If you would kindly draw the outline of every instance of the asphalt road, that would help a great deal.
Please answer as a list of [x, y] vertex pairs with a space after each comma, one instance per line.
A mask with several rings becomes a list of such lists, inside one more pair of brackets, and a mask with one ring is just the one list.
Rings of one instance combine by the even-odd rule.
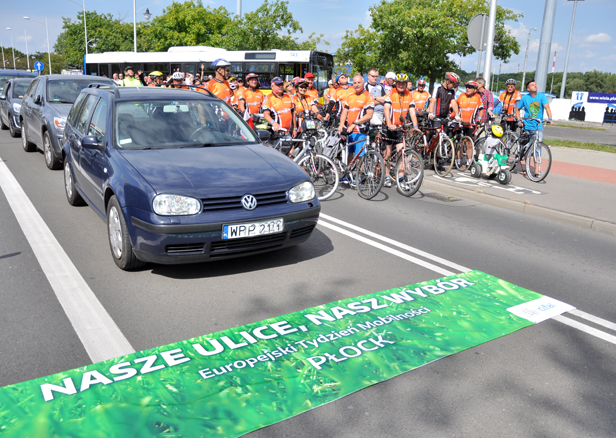
[[[75, 266], [135, 350], [142, 350], [343, 299], [441, 277], [439, 273], [319, 225], [307, 243], [283, 251], [235, 260], [183, 266], [150, 265], [137, 272], [122, 272], [115, 266], [109, 253], [105, 225], [89, 207], [69, 207], [64, 195], [62, 172], [47, 171], [41, 153], [23, 153], [19, 139], [11, 139], [5, 131], [0, 132], [0, 155]], [[616, 345], [555, 321], [550, 320], [445, 358], [290, 419], [246, 435], [252, 437], [520, 437], [616, 437]], [[400, 196], [392, 189], [387, 189], [371, 202], [362, 200], [351, 189], [343, 189], [323, 205], [323, 213], [466, 267], [476, 269], [563, 301], [600, 318], [616, 323], [615, 269], [616, 239], [605, 235], [421, 189], [411, 200]], [[31, 249], [4, 196], [0, 190], [0, 262], [2, 313], [0, 320], [0, 387], [91, 363]], [[584, 323], [608, 332], [605, 327]]]
[[[544, 130], [544, 139], [569, 140], [583, 142], [588, 142], [612, 146], [616, 147], [616, 127], [609, 125], [604, 125], [601, 129], [605, 130], [585, 129], [581, 129], [557, 126], [545, 125]], [[575, 126], [575, 124], [571, 122], [566, 122], [556, 121], [555, 124], [565, 124], [567, 123]], [[595, 124], [598, 128], [602, 125]]]

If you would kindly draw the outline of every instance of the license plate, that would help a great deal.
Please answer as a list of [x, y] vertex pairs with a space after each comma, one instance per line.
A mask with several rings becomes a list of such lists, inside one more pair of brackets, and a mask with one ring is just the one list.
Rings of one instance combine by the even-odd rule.
[[257, 222], [231, 225], [223, 225], [223, 239], [231, 239], [248, 237], [271, 234], [282, 232], [284, 229], [284, 220], [280, 218], [266, 221]]
[[315, 121], [311, 120], [307, 120], [305, 121], [306, 125], [306, 129], [316, 129], [316, 126]]

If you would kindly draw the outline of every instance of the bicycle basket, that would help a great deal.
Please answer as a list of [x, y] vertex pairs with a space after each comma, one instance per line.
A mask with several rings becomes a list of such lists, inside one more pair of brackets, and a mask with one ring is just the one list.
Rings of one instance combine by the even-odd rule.
[[325, 140], [323, 146], [323, 150], [322, 154], [329, 158], [334, 158], [336, 153], [338, 149], [338, 146], [341, 140], [340, 136], [333, 135], [329, 135]]

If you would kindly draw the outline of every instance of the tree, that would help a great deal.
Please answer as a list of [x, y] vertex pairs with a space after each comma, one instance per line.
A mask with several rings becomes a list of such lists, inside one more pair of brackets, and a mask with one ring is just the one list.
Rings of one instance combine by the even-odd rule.
[[[406, 72], [414, 76], [427, 76], [432, 84], [448, 70], [457, 71], [456, 67], [450, 56], [455, 55], [464, 56], [472, 54], [475, 50], [469, 43], [467, 37], [467, 27], [472, 17], [481, 12], [488, 12], [488, 0], [381, 0], [380, 3], [370, 8], [372, 20], [369, 31], [364, 32], [360, 29], [353, 33], [347, 33], [343, 46], [343, 56], [353, 55], [351, 63], [363, 66], [368, 52], [372, 60], [383, 70], [390, 70]], [[497, 10], [494, 56], [506, 63], [513, 53], [519, 53], [519, 45], [513, 36], [504, 26], [505, 21], [516, 21], [521, 15], [499, 6]], [[359, 50], [347, 51], [348, 47], [360, 48], [364, 46], [372, 50], [362, 54]], [[372, 41], [352, 42], [352, 38], [361, 38], [363, 33], [363, 37]]]
[[336, 64], [343, 65], [352, 64], [355, 71], [363, 74], [376, 65], [376, 54], [375, 45], [377, 38], [375, 33], [361, 25], [354, 31], [347, 30], [341, 46], [336, 53]]

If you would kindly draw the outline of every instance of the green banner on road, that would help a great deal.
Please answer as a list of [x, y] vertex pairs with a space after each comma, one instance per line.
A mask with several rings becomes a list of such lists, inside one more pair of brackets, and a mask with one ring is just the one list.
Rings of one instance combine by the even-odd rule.
[[444, 357], [516, 331], [541, 320], [542, 312], [561, 313], [556, 301], [478, 271], [466, 273], [326, 304], [290, 314], [141, 352], [41, 378], [0, 388], [0, 435], [7, 438], [86, 437], [236, 437], [283, 420]]

